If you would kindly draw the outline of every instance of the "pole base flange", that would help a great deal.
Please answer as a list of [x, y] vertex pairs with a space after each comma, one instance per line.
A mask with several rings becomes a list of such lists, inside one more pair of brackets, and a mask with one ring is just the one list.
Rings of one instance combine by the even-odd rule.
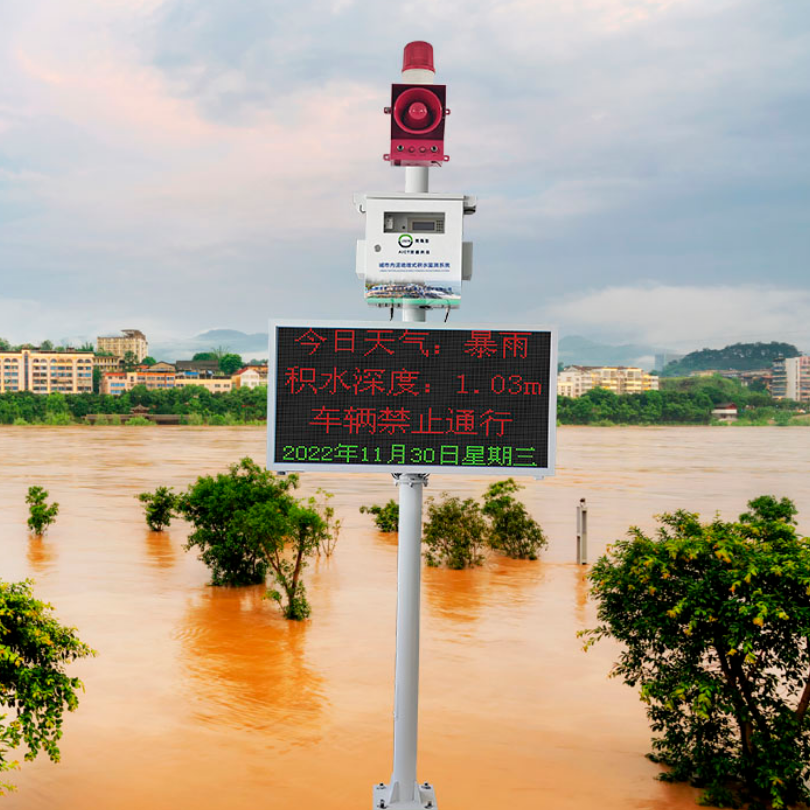
[[415, 800], [402, 801], [397, 799], [391, 800], [391, 791], [390, 786], [384, 783], [377, 783], [373, 789], [373, 810], [437, 810], [437, 806], [434, 787], [426, 782], [418, 785], [419, 798]]

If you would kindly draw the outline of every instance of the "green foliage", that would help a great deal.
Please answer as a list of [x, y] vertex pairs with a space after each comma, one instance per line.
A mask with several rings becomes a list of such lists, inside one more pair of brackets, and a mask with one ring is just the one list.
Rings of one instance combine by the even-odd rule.
[[311, 611], [301, 576], [309, 558], [325, 544], [335, 544], [330, 533], [340, 529], [326, 505], [329, 499], [320, 504], [315, 497], [303, 503], [290, 493], [298, 484], [297, 476], [277, 477], [246, 458], [232, 466], [227, 474], [201, 477], [177, 501], [177, 511], [195, 526], [185, 548], [201, 548], [200, 557], [211, 570], [213, 585], [244, 585], [262, 583], [270, 570], [278, 588], [269, 590], [268, 596], [279, 602], [286, 618], [296, 620], [307, 619]]
[[73, 421], [68, 413], [64, 412], [55, 412], [47, 411], [42, 422], [43, 424], [48, 425], [64, 426], [73, 424]]
[[126, 372], [130, 372], [135, 370], [139, 364], [136, 353], [127, 350], [121, 362], [122, 369]]
[[93, 394], [97, 395], [100, 393], [102, 378], [102, 370], [98, 366], [94, 366], [92, 372], [92, 386]]
[[205, 352], [198, 352], [193, 355], [192, 361], [211, 361], [219, 359], [217, 355], [214, 351], [209, 351]]
[[249, 459], [245, 458], [239, 463], [231, 466], [228, 473], [201, 477], [178, 498], [177, 511], [195, 527], [187, 542], [186, 549], [199, 548], [201, 560], [211, 569], [212, 585], [246, 585], [264, 583], [268, 567], [262, 537], [255, 529], [255, 516], [260, 507], [269, 502], [275, 509], [279, 500], [285, 498], [287, 490], [297, 485], [297, 477], [276, 478], [273, 474], [263, 470]]
[[655, 734], [652, 758], [672, 769], [663, 778], [675, 781], [688, 780], [706, 790], [701, 803], [734, 806], [741, 801], [753, 801], [782, 809], [810, 799], [806, 780], [810, 773], [810, 724], [807, 717], [810, 694], [810, 541], [797, 535], [793, 502], [765, 495], [749, 502], [749, 510], [736, 521], [701, 523], [698, 515], [684, 511], [661, 515], [659, 530], [651, 537], [634, 527], [597, 562], [590, 575], [600, 626], [584, 633], [591, 643], [610, 636], [623, 645], [612, 673], [634, 687], [638, 686]]
[[273, 503], [265, 502], [246, 517], [247, 531], [255, 534], [263, 548], [277, 586], [283, 591], [286, 598], [286, 605], [280, 591], [276, 588], [268, 590], [268, 597], [279, 603], [286, 618], [292, 620], [302, 620], [308, 618], [311, 612], [301, 575], [309, 557], [317, 551], [327, 534], [327, 525], [318, 509], [314, 497], [303, 503], [290, 497]]
[[222, 373], [231, 376], [243, 366], [243, 362], [240, 355], [232, 353], [226, 353], [219, 360], [219, 366]]
[[30, 486], [26, 496], [26, 502], [29, 506], [29, 517], [26, 525], [39, 536], [44, 534], [48, 527], [54, 522], [59, 510], [59, 503], [47, 504], [48, 493], [44, 488], [37, 486]]
[[463, 500], [443, 494], [439, 502], [430, 497], [427, 501], [427, 520], [423, 529], [423, 541], [427, 549], [424, 556], [428, 566], [438, 566], [443, 564], [452, 569], [461, 569], [481, 565], [484, 559], [481, 551], [488, 534], [488, 528], [479, 506], [473, 498]]
[[239, 424], [252, 423], [266, 418], [267, 389], [263, 385], [254, 389], [240, 388], [229, 392], [214, 394], [201, 387], [191, 386], [182, 388], [150, 391], [144, 386], [136, 386], [132, 391], [118, 396], [95, 394], [64, 394], [38, 395], [28, 391], [0, 393], [0, 424], [13, 424], [15, 419], [24, 419], [31, 424], [47, 423], [47, 413], [67, 412], [73, 421], [81, 421], [89, 414], [118, 414], [128, 418], [132, 408], [142, 404], [155, 414], [178, 414], [182, 417], [193, 416], [191, 423], [203, 424], [211, 416], [222, 415], [227, 423]]
[[369, 506], [360, 506], [360, 513], [368, 513], [374, 516], [374, 520], [378, 529], [383, 532], [395, 532], [398, 530], [399, 516], [399, 508], [398, 504], [394, 499], [390, 499], [384, 506], [375, 505]]
[[605, 389], [595, 388], [578, 398], [558, 397], [558, 419], [560, 424], [612, 425], [617, 424], [643, 425], [654, 424], [710, 424], [712, 411], [719, 403], [732, 402], [740, 409], [741, 418], [749, 424], [768, 424], [774, 413], [781, 410], [793, 411], [796, 406], [791, 402], [773, 400], [768, 393], [745, 387], [737, 380], [714, 375], [707, 377], [661, 378], [661, 391], [650, 391], [638, 394], [617, 395]]
[[147, 356], [142, 359], [141, 363], [144, 365], [151, 366], [155, 365], [157, 362], [155, 358], [151, 356]]
[[715, 370], [755, 370], [769, 367], [778, 356], [793, 357], [800, 355], [799, 350], [791, 344], [778, 342], [758, 343], [737, 343], [719, 350], [705, 349], [688, 354], [679, 361], [674, 361], [668, 364], [661, 374], [665, 376], [674, 376], [685, 375], [692, 371]]
[[178, 497], [170, 487], [159, 486], [153, 493], [145, 492], [136, 496], [140, 502], [145, 504], [145, 517], [147, 524], [152, 531], [160, 531], [169, 526], [176, 510]]
[[510, 478], [496, 483], [489, 486], [483, 496], [484, 504], [482, 512], [490, 520], [490, 529], [487, 539], [490, 547], [503, 553], [511, 558], [537, 560], [539, 550], [547, 545], [547, 540], [540, 525], [529, 515], [524, 504], [511, 497], [523, 488]]
[[[7, 583], [0, 580], [0, 705], [13, 708], [12, 720], [6, 721], [6, 715], [0, 715], [0, 774], [17, 767], [17, 763], [6, 758], [7, 752], [22, 745], [26, 746], [25, 760], [33, 760], [43, 750], [54, 763], [60, 760], [59, 741], [62, 735], [63, 714], [78, 707], [77, 691], [83, 687], [78, 678], [70, 678], [65, 673], [65, 665], [75, 660], [95, 653], [77, 637], [75, 629], [61, 626], [52, 614], [52, 606], [34, 599], [30, 582]], [[0, 797], [13, 788], [10, 784], [0, 781]]]
[[334, 494], [320, 488], [316, 492], [322, 499], [319, 503], [316, 499], [313, 503], [318, 510], [324, 522], [324, 531], [320, 540], [318, 548], [318, 554], [322, 552], [327, 556], [331, 556], [334, 552], [337, 543], [339, 539], [342, 521], [335, 518], [335, 510], [330, 504]]
[[40, 345], [40, 349], [44, 351], [54, 351], [54, 345], [51, 340], [45, 339], [47, 340], [42, 341]]
[[142, 416], [135, 416], [126, 420], [124, 423], [125, 426], [151, 426], [155, 424], [154, 422]]

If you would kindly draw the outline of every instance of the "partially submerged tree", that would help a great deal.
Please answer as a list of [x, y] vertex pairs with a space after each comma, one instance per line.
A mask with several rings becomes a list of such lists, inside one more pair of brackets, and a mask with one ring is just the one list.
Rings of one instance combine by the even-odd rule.
[[[66, 676], [65, 665], [79, 658], [96, 654], [77, 637], [75, 629], [62, 626], [52, 615], [52, 606], [34, 599], [30, 582], [7, 583], [0, 580], [0, 705], [13, 709], [12, 719], [0, 714], [0, 774], [18, 767], [18, 763], [6, 758], [8, 751], [26, 745], [25, 760], [32, 760], [43, 750], [54, 763], [60, 760], [58, 741], [62, 737], [63, 712], [76, 710], [78, 703], [77, 691], [84, 688], [80, 680]], [[0, 797], [15, 787], [0, 780]]]
[[59, 503], [48, 504], [47, 500], [49, 493], [43, 488], [39, 486], [30, 486], [26, 496], [26, 502], [29, 506], [29, 517], [27, 523], [28, 527], [38, 535], [43, 535], [49, 526], [54, 522], [59, 510]]
[[445, 565], [453, 569], [462, 569], [482, 564], [484, 559], [482, 550], [488, 534], [488, 526], [475, 499], [469, 498], [464, 500], [444, 494], [440, 502], [430, 497], [427, 501], [427, 519], [423, 528], [423, 541], [427, 549], [424, 556], [428, 565], [433, 566]]
[[311, 614], [311, 607], [306, 598], [306, 590], [301, 577], [309, 556], [315, 553], [326, 532], [326, 523], [312, 503], [304, 504], [288, 495], [275, 501], [258, 504], [244, 515], [244, 530], [263, 550], [277, 587], [268, 590], [268, 597], [279, 603], [285, 617], [294, 620], [303, 620]]
[[342, 525], [342, 521], [335, 518], [335, 509], [329, 504], [335, 494], [319, 488], [316, 493], [323, 500], [311, 499], [309, 500], [318, 510], [324, 521], [325, 526], [325, 530], [318, 546], [318, 555], [322, 552], [327, 556], [331, 556], [333, 554], [339, 538]]
[[244, 585], [264, 583], [269, 569], [278, 587], [269, 591], [268, 595], [278, 602], [286, 618], [300, 620], [309, 616], [311, 611], [301, 576], [309, 558], [324, 544], [334, 546], [334, 531], [340, 526], [333, 521], [334, 511], [313, 497], [302, 503], [290, 493], [298, 484], [298, 476], [277, 477], [247, 458], [232, 466], [228, 473], [198, 478], [178, 500], [177, 511], [195, 526], [185, 548], [200, 547], [200, 557], [211, 570], [213, 585]]
[[394, 499], [390, 499], [384, 506], [375, 505], [369, 506], [361, 506], [359, 512], [373, 515], [375, 524], [380, 531], [387, 532], [395, 532], [398, 530], [399, 512], [399, 508], [398, 504]]
[[299, 483], [297, 476], [277, 477], [262, 469], [248, 457], [230, 467], [228, 473], [201, 477], [178, 498], [177, 511], [195, 527], [187, 540], [186, 549], [199, 548], [201, 560], [211, 569], [212, 585], [245, 585], [264, 583], [268, 566], [264, 547], [258, 533], [246, 531], [247, 513], [256, 506], [276, 502]]
[[700, 523], [698, 515], [684, 511], [661, 515], [659, 530], [651, 537], [634, 527], [597, 562], [590, 575], [601, 625], [583, 634], [590, 636], [587, 646], [607, 636], [624, 644], [612, 674], [639, 688], [655, 733], [652, 758], [672, 768], [662, 778], [671, 781], [688, 780], [706, 790], [701, 803], [736, 807], [740, 801], [753, 801], [781, 809], [810, 799], [810, 719], [810, 539], [797, 535], [793, 502], [765, 495], [749, 502], [750, 510], [734, 522]]
[[534, 560], [538, 559], [538, 552], [547, 545], [547, 540], [540, 525], [530, 516], [524, 504], [512, 496], [523, 488], [511, 478], [489, 485], [483, 497], [484, 504], [482, 512], [491, 522], [487, 540], [490, 547], [512, 558]]
[[151, 530], [159, 532], [170, 525], [172, 519], [175, 515], [178, 503], [178, 497], [173, 491], [171, 487], [159, 486], [153, 493], [148, 492], [140, 493], [137, 497], [139, 501], [145, 504], [144, 511], [147, 524]]

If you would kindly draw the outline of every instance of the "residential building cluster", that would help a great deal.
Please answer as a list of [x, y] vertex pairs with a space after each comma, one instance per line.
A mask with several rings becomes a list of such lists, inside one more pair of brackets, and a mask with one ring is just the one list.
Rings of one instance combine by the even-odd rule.
[[571, 365], [559, 372], [557, 385], [558, 395], [575, 398], [579, 397], [596, 388], [606, 389], [616, 394], [634, 394], [659, 389], [659, 377], [644, 372], [641, 368], [618, 366], [583, 366]]
[[[163, 390], [181, 388], [193, 385], [205, 388], [212, 393], [223, 393], [240, 388], [253, 388], [267, 385], [267, 365], [247, 365], [231, 375], [221, 374], [217, 360], [162, 362], [146, 365], [141, 363], [148, 355], [148, 343], [143, 331], [128, 328], [119, 336], [102, 336], [97, 338], [97, 351], [64, 348], [57, 350], [26, 346], [14, 351], [0, 351], [0, 393], [30, 391], [36, 394], [62, 393], [67, 394], [93, 393], [94, 370], [98, 369], [100, 393], [119, 395], [131, 390], [137, 385], [143, 385], [149, 390]], [[125, 360], [137, 363], [135, 368]]]

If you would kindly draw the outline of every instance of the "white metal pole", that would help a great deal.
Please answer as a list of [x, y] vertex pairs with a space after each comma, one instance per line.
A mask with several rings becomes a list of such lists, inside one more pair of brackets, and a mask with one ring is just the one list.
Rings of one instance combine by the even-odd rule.
[[423, 489], [427, 478], [427, 474], [407, 473], [399, 476], [398, 598], [397, 607], [394, 720], [394, 758], [390, 789], [390, 802], [394, 807], [408, 805], [422, 808], [417, 780], [419, 658], [420, 634], [421, 548]]
[[[384, 798], [375, 798], [377, 806], [394, 810], [418, 810], [435, 807], [435, 796], [429, 783], [417, 784], [419, 654], [421, 595], [421, 545], [423, 494], [428, 478], [427, 473], [404, 473], [394, 476], [399, 486], [399, 502], [396, 639], [393, 772]], [[427, 193], [429, 188], [429, 167], [405, 167], [405, 193]], [[411, 68], [402, 71], [402, 80], [406, 83], [434, 83], [433, 70]], [[406, 322], [425, 322], [426, 308], [406, 305], [402, 306], [402, 320]]]

